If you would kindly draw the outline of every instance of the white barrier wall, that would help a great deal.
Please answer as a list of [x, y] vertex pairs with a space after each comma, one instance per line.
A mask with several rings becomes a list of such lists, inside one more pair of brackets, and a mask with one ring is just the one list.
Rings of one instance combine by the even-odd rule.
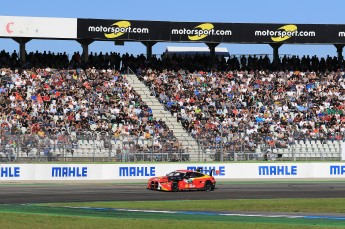
[[345, 163], [337, 163], [250, 163], [246, 164], [242, 163], [228, 163], [196, 164], [198, 163], [184, 164], [173, 163], [167, 164], [0, 164], [0, 181], [24, 181], [28, 180], [33, 181], [75, 180], [123, 180], [140, 179], [144, 181], [151, 177], [164, 175], [174, 170], [181, 169], [190, 169], [195, 170], [201, 166], [206, 174], [213, 168], [218, 172], [215, 174], [216, 180], [229, 179], [260, 179], [283, 178], [303, 178], [307, 179], [320, 178], [345, 178]]

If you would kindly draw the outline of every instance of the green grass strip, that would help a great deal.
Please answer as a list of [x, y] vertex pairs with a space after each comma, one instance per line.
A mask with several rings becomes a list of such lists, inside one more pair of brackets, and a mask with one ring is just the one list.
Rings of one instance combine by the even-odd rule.
[[[97, 228], [119, 228], [119, 226], [127, 228], [146, 228], [142, 226], [155, 226], [152, 228], [196, 228], [206, 228], [210, 226], [217, 228], [246, 228], [251, 227], [262, 228], [269, 226], [269, 228], [284, 228], [288, 227], [297, 228], [340, 228], [345, 226], [344, 221], [321, 219], [296, 219], [274, 218], [249, 217], [233, 216], [188, 215], [155, 213], [135, 212], [100, 211], [96, 210], [70, 208], [23, 205], [1, 205], [0, 214], [0, 225], [5, 228], [30, 228], [95, 228], [91, 226], [97, 226]], [[88, 220], [92, 218], [93, 224], [85, 224]], [[23, 221], [22, 227], [17, 227], [19, 222]], [[37, 223], [42, 223], [41, 227], [36, 226]], [[117, 224], [111, 226], [111, 222]], [[75, 221], [71, 223], [71, 218]], [[96, 221], [100, 223], [95, 225]], [[102, 218], [101, 220], [96, 218]]]
[[240, 211], [249, 212], [247, 211], [256, 212], [284, 212], [299, 213], [303, 212], [310, 213], [344, 213], [345, 216], [345, 198], [322, 198], [318, 199], [314, 198], [309, 199], [299, 198], [294, 199], [263, 199], [219, 200], [214, 200], [210, 201], [206, 200], [170, 201], [127, 201], [105, 202], [87, 202], [65, 203], [59, 203], [45, 204], [51, 206], [62, 206], [85, 207], [116, 208], [138, 209], [157, 210], [207, 211]]
[[160, 228], [169, 229], [188, 229], [195, 228], [202, 229], [207, 228], [226, 229], [230, 228], [245, 229], [251, 228], [264, 229], [270, 228], [271, 229], [280, 229], [284, 228], [297, 229], [310, 229], [343, 228], [343, 225], [319, 225], [316, 221], [308, 224], [290, 224], [288, 225], [280, 223], [245, 222], [238, 222], [230, 221], [226, 222], [212, 221], [202, 221], [169, 219], [165, 220], [157, 219], [110, 218], [87, 217], [79, 216], [63, 216], [59, 215], [37, 214], [0, 213], [0, 222], [1, 228], [22, 229], [42, 228], [57, 229], [66, 229], [70, 228], [77, 229], [92, 229], [96, 228], [109, 229], [119, 228], [138, 229], [162, 229]]

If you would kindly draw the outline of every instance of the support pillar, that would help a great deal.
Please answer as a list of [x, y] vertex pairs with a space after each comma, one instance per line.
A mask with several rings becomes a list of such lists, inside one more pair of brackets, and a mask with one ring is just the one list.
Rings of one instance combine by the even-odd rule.
[[14, 42], [15, 40], [19, 45], [19, 54], [20, 62], [21, 60], [22, 64], [25, 64], [26, 62], [26, 43], [30, 41], [32, 39], [30, 38], [13, 38]]
[[80, 45], [81, 43], [82, 50], [83, 48], [82, 57], [82, 63], [84, 64], [88, 62], [89, 52], [89, 47], [88, 49], [89, 45], [93, 42], [93, 40], [87, 39], [79, 39], [81, 40], [76, 40]]
[[280, 59], [279, 58], [279, 48], [283, 45], [280, 43], [274, 43], [269, 45], [273, 48], [273, 62], [275, 63], [279, 63]]
[[212, 62], [213, 63], [214, 63], [216, 56], [215, 48], [221, 43], [204, 43], [209, 47], [210, 51], [210, 55]]
[[140, 42], [146, 46], [146, 50], [147, 60], [150, 60], [152, 56], [152, 47], [158, 42], [148, 41], [147, 41]]
[[343, 53], [342, 55], [344, 44], [334, 44], [335, 48], [336, 46], [337, 52], [337, 57], [339, 66], [342, 66], [343, 58]]

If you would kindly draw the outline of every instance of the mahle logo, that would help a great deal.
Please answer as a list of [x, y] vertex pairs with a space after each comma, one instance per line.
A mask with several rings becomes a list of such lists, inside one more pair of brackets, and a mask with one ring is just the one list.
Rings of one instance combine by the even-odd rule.
[[128, 21], [120, 21], [113, 24], [111, 25], [114, 27], [114, 31], [113, 29], [112, 33], [106, 33], [104, 34], [106, 38], [112, 39], [121, 36], [126, 33], [129, 29], [131, 25], [132, 24]]
[[276, 42], [279, 42], [284, 41], [292, 37], [297, 30], [297, 26], [295, 25], [286, 25], [279, 28], [277, 29], [280, 31], [277, 31], [282, 33], [278, 33], [278, 36], [272, 36], [271, 39]]
[[199, 25], [194, 28], [198, 34], [196, 35], [189, 35], [188, 38], [193, 41], [200, 40], [206, 37], [211, 33], [214, 28], [213, 24], [208, 23], [204, 23]]

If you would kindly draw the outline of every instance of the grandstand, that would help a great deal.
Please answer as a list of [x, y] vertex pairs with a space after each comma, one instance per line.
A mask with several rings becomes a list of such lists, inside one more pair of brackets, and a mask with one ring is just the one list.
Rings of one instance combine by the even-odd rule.
[[[186, 66], [186, 70], [176, 70], [174, 65], [162, 71], [153, 69], [141, 55], [132, 59], [128, 66], [132, 67], [143, 66], [136, 69], [136, 74], [122, 66], [122, 73], [115, 70], [104, 70], [92, 68], [81, 70], [56, 70], [48, 68], [31, 70], [3, 68], [7, 64], [1, 65], [1, 113], [6, 119], [1, 120], [1, 160], [70, 160], [115, 161], [172, 161], [183, 160], [202, 161], [225, 160], [340, 160], [344, 135], [343, 70], [315, 72], [261, 70], [267, 63], [253, 61], [254, 65], [241, 66], [238, 70], [227, 64], [223, 66], [227, 71], [207, 71], [208, 67], [207, 61], [198, 62], [206, 64], [198, 71], [190, 71], [194, 66]], [[168, 63], [160, 59], [156, 61], [167, 65], [172, 62], [185, 61], [182, 57], [173, 56]], [[337, 61], [326, 61], [328, 69], [336, 68]], [[314, 60], [304, 61], [296, 61], [310, 68]], [[1, 63], [8, 63], [13, 55], [5, 55]], [[110, 61], [102, 64], [109, 69]], [[36, 106], [44, 106], [40, 113]], [[209, 58], [206, 56], [196, 56], [192, 58]], [[50, 58], [60, 58], [58, 54]], [[82, 92], [76, 94], [76, 89]]]
[[[344, 102], [345, 76], [341, 42], [330, 35], [327, 40], [318, 34], [309, 40], [300, 38], [288, 39], [286, 43], [312, 43], [323, 42], [336, 43], [338, 57], [319, 58], [315, 56], [279, 56], [278, 49], [283, 43], [274, 43], [276, 37], [268, 38], [274, 51], [273, 57], [251, 55], [245, 56], [215, 55], [221, 51], [215, 47], [221, 42], [241, 42], [238, 37], [230, 38], [230, 32], [224, 29], [224, 36], [203, 36], [202, 41], [208, 46], [209, 55], [194, 50], [182, 53], [175, 52], [158, 58], [152, 55], [152, 46], [158, 41], [195, 41], [200, 37], [170, 34], [181, 30], [161, 31], [160, 39], [154, 39], [157, 33], [148, 21], [138, 21], [143, 31], [150, 31], [150, 41], [144, 35], [132, 34], [115, 40], [119, 42], [134, 40], [142, 42], [147, 48], [147, 56], [113, 53], [88, 53], [88, 45], [95, 40], [106, 40], [115, 35], [97, 33], [97, 26], [87, 19], [71, 19], [71, 26], [66, 33], [26, 35], [13, 33], [2, 37], [11, 37], [20, 43], [21, 51], [10, 53], [4, 50], [0, 54], [0, 71], [1, 75], [0, 106], [1, 160], [55, 160], [130, 161], [198, 161], [255, 160], [341, 160], [344, 150], [343, 143], [345, 139], [345, 107]], [[74, 39], [83, 45], [83, 54], [76, 52], [70, 58], [64, 53], [39, 52], [25, 53], [25, 42], [43, 36], [48, 39]], [[246, 37], [239, 38], [250, 39], [254, 43], [265, 43], [264, 36]], [[50, 19], [45, 19], [27, 29], [43, 28]], [[13, 17], [19, 24], [29, 22]], [[164, 22], [174, 27], [174, 22]], [[332, 25], [328, 25], [327, 31], [331, 31]], [[240, 24], [251, 28], [251, 24]], [[254, 26], [268, 26], [262, 23]], [[225, 26], [218, 23], [213, 26]]]

